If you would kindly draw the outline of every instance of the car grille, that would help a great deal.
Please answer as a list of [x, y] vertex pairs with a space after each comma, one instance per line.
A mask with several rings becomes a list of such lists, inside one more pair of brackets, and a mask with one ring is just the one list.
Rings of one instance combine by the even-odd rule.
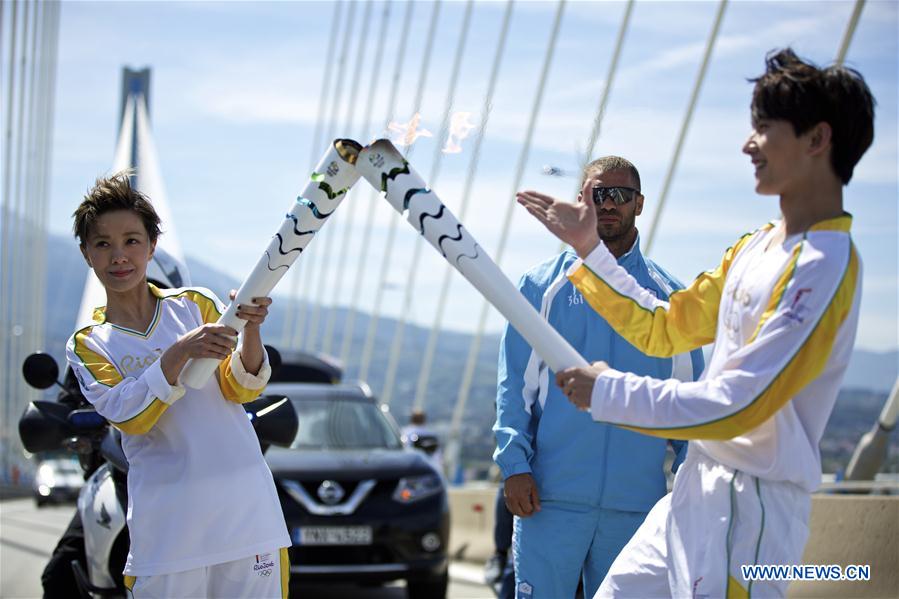
[[[388, 500], [394, 492], [398, 483], [398, 479], [374, 480], [348, 480], [330, 479], [296, 480], [285, 478], [278, 481], [283, 490], [299, 505], [308, 513], [321, 516], [334, 515], [350, 515], [356, 512], [362, 506], [373, 501], [379, 501]], [[325, 480], [337, 483], [344, 492], [339, 500], [327, 502], [320, 497], [318, 491]]]
[[[308, 481], [298, 481], [308, 494], [318, 502], [322, 502], [318, 496], [317, 491], [325, 479], [320, 480]], [[345, 497], [350, 497], [361, 481], [356, 480], [352, 481], [332, 479], [327, 479], [338, 483], [345, 492]]]

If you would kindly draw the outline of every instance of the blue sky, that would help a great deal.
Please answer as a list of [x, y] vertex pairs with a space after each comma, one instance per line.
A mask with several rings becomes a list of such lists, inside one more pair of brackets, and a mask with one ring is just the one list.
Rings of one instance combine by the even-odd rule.
[[[327, 144], [312, 148], [324, 68], [337, 75], [337, 60], [325, 62], [335, 5], [322, 2], [65, 2], [62, 8], [50, 228], [67, 234], [72, 210], [95, 177], [110, 170], [118, 123], [121, 66], [152, 67], [151, 116], [175, 229], [185, 252], [241, 279], [252, 268]], [[835, 56], [854, 2], [732, 2], [728, 8], [651, 256], [686, 282], [715, 263], [737, 236], [779, 215], [776, 198], [755, 196], [749, 159], [739, 152], [749, 130], [749, 78], [761, 73], [766, 50], [788, 45], [815, 62], [829, 63]], [[620, 154], [634, 161], [640, 170], [647, 207], [637, 225], [648, 231], [718, 2], [636, 2], [595, 155]], [[855, 215], [853, 235], [865, 263], [864, 298], [857, 346], [881, 351], [898, 347], [897, 174], [897, 2], [868, 0], [846, 62], [864, 73], [878, 101], [875, 143], [859, 165], [845, 196], [847, 209]], [[544, 163], [575, 170], [593, 121], [625, 3], [619, 2], [568, 2], [522, 186], [573, 198], [575, 180], [542, 176]], [[514, 199], [513, 178], [557, 4], [519, 1], [514, 14], [465, 226], [489, 253], [495, 252], [507, 204]], [[356, 190], [302, 257], [304, 296], [328, 299], [342, 276], [341, 304], [351, 304], [350, 283], [365, 268], [366, 286], [358, 307], [370, 308], [392, 209], [380, 201], [370, 256], [358, 265], [360, 228], [371, 194]], [[325, 114], [337, 116], [326, 132], [367, 142], [383, 133], [392, 73], [405, 5], [394, 3], [371, 123], [361, 123], [383, 3], [373, 3], [357, 98], [326, 107]], [[410, 159], [420, 174], [430, 173], [437, 138], [465, 3], [443, 3], [421, 110], [422, 125], [436, 135], [417, 141]], [[468, 111], [478, 123], [505, 2], [476, 3], [453, 111]], [[522, 210], [515, 210], [509, 245], [501, 265], [512, 280], [557, 250], [557, 243]], [[394, 119], [410, 119], [433, 3], [417, 2]], [[429, 326], [443, 269], [442, 259], [428, 248], [415, 275], [415, 302], [409, 318]], [[408, 224], [400, 221], [386, 298], [386, 315], [398, 314], [415, 236]], [[444, 156], [439, 180], [432, 186], [451, 210], [458, 206], [471, 150], [471, 137], [460, 154]], [[472, 330], [481, 298], [459, 277], [453, 284], [447, 328]], [[356, 5], [343, 90], [351, 88], [365, 4]], [[349, 253], [340, 264], [336, 258], [350, 222]], [[493, 313], [488, 326], [497, 331], [504, 321]], [[291, 283], [285, 279], [275, 293], [287, 293]]]

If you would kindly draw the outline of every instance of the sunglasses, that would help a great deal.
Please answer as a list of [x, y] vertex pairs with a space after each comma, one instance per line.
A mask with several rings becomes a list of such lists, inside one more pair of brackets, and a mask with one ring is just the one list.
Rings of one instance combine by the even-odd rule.
[[594, 186], [592, 192], [593, 201], [597, 205], [602, 205], [606, 199], [611, 199], [616, 206], [621, 206], [630, 202], [636, 198], [640, 194], [639, 190], [633, 188], [620, 186], [610, 187]]

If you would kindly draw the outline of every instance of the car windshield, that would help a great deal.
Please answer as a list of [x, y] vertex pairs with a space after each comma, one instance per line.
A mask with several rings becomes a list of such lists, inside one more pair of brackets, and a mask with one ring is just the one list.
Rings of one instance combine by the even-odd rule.
[[318, 448], [327, 449], [373, 449], [377, 448], [398, 449], [402, 446], [397, 434], [380, 410], [375, 404], [367, 401], [352, 401], [332, 399], [306, 399], [294, 402], [298, 414], [299, 426], [297, 435], [291, 447], [298, 449]]
[[58, 470], [63, 473], [72, 474], [70, 473], [80, 474], [81, 471], [78, 462], [72, 461], [61, 461], [58, 465]]
[[78, 462], [70, 459], [48, 459], [41, 463], [43, 464], [47, 464], [57, 472], [61, 474], [80, 474], [81, 470]]

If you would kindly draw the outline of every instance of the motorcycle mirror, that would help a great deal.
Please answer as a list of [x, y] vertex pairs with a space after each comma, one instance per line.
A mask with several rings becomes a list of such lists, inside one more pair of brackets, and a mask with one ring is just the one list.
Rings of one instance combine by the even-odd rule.
[[39, 400], [29, 403], [19, 421], [19, 434], [24, 448], [31, 453], [59, 449], [63, 440], [73, 435], [72, 430], [68, 423], [67, 417], [71, 409], [63, 404], [50, 401]]
[[274, 379], [275, 375], [280, 371], [283, 361], [280, 352], [274, 347], [266, 344], [264, 346], [269, 358], [269, 363], [271, 370], [271, 375], [270, 379]]
[[258, 399], [243, 405], [250, 417], [258, 438], [263, 445], [270, 444], [287, 447], [293, 443], [298, 430], [298, 418], [295, 407], [288, 397], [281, 395], [263, 395]]
[[23, 363], [22, 370], [23, 375], [27, 383], [31, 386], [38, 389], [46, 389], [57, 383], [59, 375], [59, 369], [57, 364], [53, 357], [48, 354], [41, 352], [37, 352], [28, 356]]

